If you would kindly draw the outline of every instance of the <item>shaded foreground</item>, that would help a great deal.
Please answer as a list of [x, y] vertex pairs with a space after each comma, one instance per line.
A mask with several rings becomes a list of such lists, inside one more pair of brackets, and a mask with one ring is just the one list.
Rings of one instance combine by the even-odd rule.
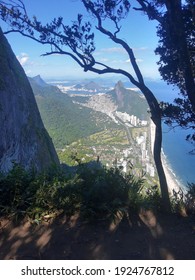
[[156, 215], [150, 210], [143, 211], [138, 215], [129, 216], [129, 218], [119, 219], [114, 223], [109, 223], [106, 221], [98, 221], [92, 224], [86, 222], [82, 222], [78, 214], [74, 214], [71, 218], [67, 219], [66, 216], [59, 217], [52, 221], [45, 221], [39, 225], [32, 224], [28, 221], [23, 220], [22, 222], [15, 224], [8, 220], [1, 218], [0, 223], [0, 259], [34, 260], [39, 259], [52, 259], [57, 260], [61, 259], [74, 260], [84, 260], [88, 259], [95, 260], [117, 260], [138, 259], [142, 260], [159, 259], [167, 260], [171, 259], [182, 260], [195, 260], [195, 221], [194, 216], [184, 217], [175, 214], [169, 215]]

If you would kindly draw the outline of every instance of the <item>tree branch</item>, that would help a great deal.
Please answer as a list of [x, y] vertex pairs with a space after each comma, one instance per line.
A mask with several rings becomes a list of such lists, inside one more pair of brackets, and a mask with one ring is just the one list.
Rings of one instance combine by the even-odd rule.
[[[101, 16], [99, 14], [95, 9], [93, 5], [89, 5], [84, 2], [86, 1], [83, 1], [84, 4], [87, 9], [91, 11], [92, 15], [93, 13], [97, 19], [98, 23], [97, 27], [96, 27], [99, 31], [107, 36], [113, 41], [117, 44], [121, 45], [126, 51], [128, 55], [134, 70], [139, 82], [144, 84], [144, 80], [140, 70], [137, 64], [133, 51], [126, 42], [121, 39], [117, 38], [116, 35], [119, 31], [117, 28], [117, 30], [114, 34], [110, 31], [104, 28], [102, 22]], [[115, 20], [116, 25], [117, 23]]]
[[157, 10], [154, 5], [153, 5], [147, 1], [145, 0], [137, 0], [137, 1], [141, 7], [142, 8], [138, 8], [134, 7], [132, 8], [137, 11], [141, 11], [145, 12], [150, 20], [154, 20], [154, 19], [158, 21], [160, 24], [162, 21], [163, 20], [161, 15]]
[[56, 54], [65, 55], [69, 56], [74, 60], [80, 65], [80, 67], [84, 68], [85, 66], [75, 55], [69, 52], [68, 52], [61, 50], [60, 52], [58, 51], [54, 51], [48, 52], [44, 54], [41, 55], [43, 56], [47, 56]]

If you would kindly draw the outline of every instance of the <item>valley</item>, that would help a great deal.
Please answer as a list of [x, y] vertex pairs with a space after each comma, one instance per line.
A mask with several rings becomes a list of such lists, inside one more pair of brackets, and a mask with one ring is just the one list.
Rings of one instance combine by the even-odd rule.
[[108, 168], [116, 167], [122, 169], [124, 174], [130, 171], [139, 176], [143, 176], [150, 185], [158, 182], [151, 152], [150, 127], [149, 118], [147, 111], [147, 104], [143, 95], [138, 92], [132, 90], [126, 89], [120, 81], [112, 88], [107, 88], [99, 85], [93, 82], [83, 85], [79, 84], [67, 86], [62, 84], [53, 85], [45, 83], [40, 76], [34, 78], [30, 78], [31, 85], [45, 126], [54, 143], [61, 163], [67, 166], [75, 166], [79, 164], [89, 164], [95, 161]]

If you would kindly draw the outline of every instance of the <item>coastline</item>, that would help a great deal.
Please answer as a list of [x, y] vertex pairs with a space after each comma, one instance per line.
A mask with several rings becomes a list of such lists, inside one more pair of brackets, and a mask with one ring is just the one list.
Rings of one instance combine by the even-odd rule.
[[175, 190], [177, 193], [180, 189], [184, 190], [183, 189], [182, 185], [178, 182], [175, 176], [169, 167], [168, 163], [167, 162], [165, 154], [162, 151], [161, 156], [161, 158], [165, 174], [167, 181], [168, 186], [170, 194], [172, 195], [173, 194], [173, 190]]
[[[181, 188], [183, 191], [183, 188], [181, 184], [177, 181], [173, 173], [169, 167], [168, 163], [165, 155], [162, 150], [161, 157], [162, 163], [164, 170], [168, 186], [169, 191], [171, 195], [173, 194], [173, 190], [175, 190], [177, 193]], [[153, 150], [155, 135], [155, 125], [151, 119], [150, 124], [150, 133], [151, 149], [153, 155]]]

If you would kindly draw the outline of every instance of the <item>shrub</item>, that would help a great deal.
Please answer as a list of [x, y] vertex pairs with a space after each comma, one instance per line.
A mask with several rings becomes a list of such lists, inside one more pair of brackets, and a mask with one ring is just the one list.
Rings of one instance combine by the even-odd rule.
[[34, 200], [32, 204], [28, 209], [28, 214], [31, 218], [40, 219], [46, 215], [53, 213], [57, 213], [62, 212], [66, 213], [67, 215], [71, 215], [75, 213], [75, 211], [79, 208], [80, 202], [80, 187], [82, 182], [76, 175], [73, 179], [63, 178], [63, 180], [56, 178], [52, 180], [45, 181], [40, 184], [34, 196]]
[[161, 198], [160, 191], [159, 187], [157, 185], [153, 185], [155, 186], [148, 187], [145, 189], [143, 201], [142, 206], [143, 207], [146, 209], [149, 209], [157, 211], [161, 211], [162, 209], [162, 202]]
[[[144, 185], [144, 181], [143, 177], [138, 178], [131, 174], [125, 175], [121, 169], [114, 168], [108, 169], [97, 164], [92, 166], [79, 163], [76, 174], [67, 174], [60, 169], [54, 169], [47, 173], [36, 175], [32, 172], [27, 172], [20, 166], [15, 164], [12, 170], [6, 175], [0, 173], [0, 215], [15, 215], [15, 217], [27, 216], [36, 221], [41, 221], [45, 216], [49, 216], [53, 217], [61, 213], [72, 216], [75, 212], [79, 212], [83, 218], [89, 221], [95, 221], [98, 219], [109, 219], [114, 220], [119, 216], [123, 216], [131, 212], [137, 213], [141, 208], [156, 210], [161, 210], [161, 198], [159, 188], [155, 186], [147, 188]], [[184, 203], [189, 212], [195, 213], [195, 184], [189, 184], [185, 199], [181, 198], [176, 192], [172, 199], [172, 210], [177, 211]]]
[[33, 179], [34, 177], [33, 173], [29, 172], [26, 172], [22, 167], [17, 164], [14, 164], [13, 168], [7, 175], [1, 174], [0, 179], [0, 213], [3, 214], [13, 213], [18, 214], [24, 213], [30, 203], [31, 205], [30, 199], [31, 201], [31, 197], [30, 195], [32, 190], [30, 188], [30, 183]]
[[84, 188], [81, 209], [81, 213], [84, 218], [90, 220], [103, 219], [115, 219], [118, 214], [121, 215], [125, 214], [129, 209], [130, 205], [134, 208], [133, 204], [135, 204], [134, 199], [139, 196], [137, 191], [141, 186], [143, 182], [141, 179], [136, 181], [133, 175], [129, 175], [125, 177], [122, 173], [122, 171], [116, 168], [107, 169], [105, 168], [100, 168], [102, 169], [85, 170], [81, 173], [81, 177], [83, 178], [85, 186]]
[[195, 183], [188, 183], [187, 188], [187, 192], [185, 196], [185, 203], [187, 212], [190, 213], [195, 214]]

